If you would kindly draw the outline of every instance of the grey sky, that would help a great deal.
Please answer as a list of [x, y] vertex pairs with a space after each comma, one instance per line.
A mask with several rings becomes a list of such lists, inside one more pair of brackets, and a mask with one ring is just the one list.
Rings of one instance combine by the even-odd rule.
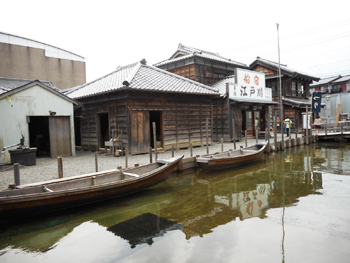
[[221, 55], [249, 65], [257, 56], [278, 62], [276, 22], [280, 24], [281, 63], [321, 78], [340, 74], [350, 75], [350, 14], [345, 1], [334, 0], [330, 2], [300, 0], [292, 1], [182, 1], [160, 1], [156, 0], [140, 1], [34, 1], [6, 1], [1, 4], [3, 13], [0, 17], [0, 31], [25, 37], [59, 47], [86, 57], [87, 81], [93, 80], [112, 71], [118, 66], [130, 64], [145, 58], [150, 65], [168, 58], [175, 52], [179, 43], [189, 46], [218, 53]]

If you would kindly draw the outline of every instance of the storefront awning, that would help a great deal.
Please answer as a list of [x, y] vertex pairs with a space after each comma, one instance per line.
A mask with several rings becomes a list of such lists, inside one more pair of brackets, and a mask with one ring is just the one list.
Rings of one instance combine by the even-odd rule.
[[272, 105], [276, 105], [279, 103], [274, 101], [258, 100], [254, 100], [238, 99], [230, 99], [230, 102], [233, 103], [239, 103], [256, 104]]

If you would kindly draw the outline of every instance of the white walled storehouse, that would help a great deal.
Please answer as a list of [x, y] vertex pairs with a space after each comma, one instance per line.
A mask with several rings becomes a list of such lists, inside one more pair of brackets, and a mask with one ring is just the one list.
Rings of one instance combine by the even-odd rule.
[[[7, 146], [19, 143], [23, 135], [25, 140], [24, 144], [29, 147], [37, 147], [37, 155], [48, 156], [54, 157], [75, 155], [73, 106], [79, 103], [66, 96], [53, 87], [43, 84], [43, 82], [36, 80], [20, 86], [14, 87], [9, 84], [14, 82], [9, 79], [0, 83], [0, 150]], [[10, 155], [8, 151], [16, 148], [7, 148], [5, 153], [0, 155], [0, 163], [6, 163], [10, 162]]]

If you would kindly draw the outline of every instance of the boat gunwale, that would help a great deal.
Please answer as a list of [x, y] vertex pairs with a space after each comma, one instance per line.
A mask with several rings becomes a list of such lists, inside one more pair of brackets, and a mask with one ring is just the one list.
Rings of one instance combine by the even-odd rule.
[[[256, 155], [264, 151], [268, 143], [266, 141], [265, 143], [261, 143], [252, 145], [242, 149], [238, 149], [232, 151], [236, 151], [244, 150], [244, 149], [248, 150], [249, 147], [253, 147], [257, 145], [263, 146], [258, 150], [251, 150], [255, 152], [245, 154], [243, 155], [232, 156], [222, 157], [215, 157], [215, 154], [207, 154], [196, 158], [196, 162], [206, 164], [210, 164], [216, 161], [228, 161], [233, 159], [237, 159], [244, 158], [254, 155]], [[218, 154], [222, 154], [231, 152], [233, 152], [229, 150], [230, 151], [225, 151]]]
[[[60, 190], [52, 192], [33, 193], [29, 194], [8, 196], [0, 197], [0, 203], [8, 203], [22, 201], [29, 201], [37, 199], [45, 199], [56, 198], [60, 196], [70, 196], [89, 193], [94, 192], [101, 190], [107, 190], [112, 188], [125, 186], [134, 183], [137, 181], [141, 182], [155, 175], [160, 173], [165, 170], [171, 166], [175, 163], [180, 161], [185, 156], [181, 156], [176, 158], [169, 158], [174, 161], [164, 163], [159, 167], [155, 169], [144, 174], [140, 175], [140, 177], [131, 177], [126, 179], [118, 180], [118, 181], [86, 186], [80, 188], [76, 188], [65, 190]], [[50, 185], [45, 182], [38, 182], [37, 185], [24, 188], [13, 189], [16, 190], [27, 189], [33, 187], [43, 186], [50, 187]], [[141, 167], [133, 167], [123, 170], [126, 172]], [[78, 178], [71, 178], [66, 182], [74, 181], [74, 179], [84, 179], [84, 177]], [[107, 171], [111, 173], [115, 171], [124, 172], [121, 170], [116, 169]], [[92, 177], [97, 173], [92, 173], [85, 177], [86, 178]], [[52, 183], [50, 184], [58, 183], [62, 181], [55, 182], [47, 181]], [[102, 175], [106, 173], [100, 172], [96, 172]], [[156, 163], [144, 165], [148, 166]], [[3, 191], [13, 191], [8, 189]]]

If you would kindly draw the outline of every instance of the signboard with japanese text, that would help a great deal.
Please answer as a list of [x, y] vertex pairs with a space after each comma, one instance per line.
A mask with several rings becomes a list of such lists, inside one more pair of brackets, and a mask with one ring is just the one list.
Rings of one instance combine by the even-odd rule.
[[238, 99], [257, 100], [272, 101], [272, 92], [271, 88], [265, 88], [265, 74], [260, 72], [245, 70], [237, 68], [235, 71], [235, 75], [236, 83], [229, 83], [229, 99]]
[[320, 92], [313, 92], [312, 101], [312, 111], [313, 113], [317, 113], [321, 111], [321, 105], [322, 97], [322, 93]]

